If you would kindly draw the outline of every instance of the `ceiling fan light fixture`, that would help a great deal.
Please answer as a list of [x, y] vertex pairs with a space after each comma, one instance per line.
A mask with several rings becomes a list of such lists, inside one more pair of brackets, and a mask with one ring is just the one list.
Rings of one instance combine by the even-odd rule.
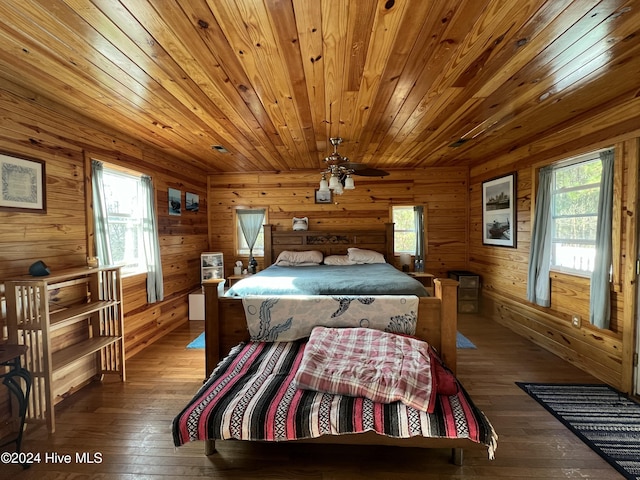
[[348, 158], [340, 155], [337, 151], [337, 146], [342, 143], [342, 138], [338, 137], [330, 137], [330, 143], [334, 146], [334, 151], [324, 159], [326, 166], [325, 170], [321, 172], [320, 188], [320, 192], [326, 193], [325, 187], [337, 194], [342, 194], [344, 190], [354, 190], [356, 186], [352, 175], [377, 176], [387, 176], [388, 172], [368, 167], [366, 164], [350, 162]]
[[319, 185], [319, 192], [324, 193], [326, 193], [330, 191], [328, 182], [327, 182], [325, 174], [323, 172]]
[[347, 174], [347, 175], [344, 182], [344, 189], [346, 190], [350, 190], [355, 189], [355, 185], [353, 177], [349, 174]]
[[329, 189], [334, 190], [341, 186], [340, 182], [336, 174], [332, 174], [330, 178], [329, 185], [328, 184]]

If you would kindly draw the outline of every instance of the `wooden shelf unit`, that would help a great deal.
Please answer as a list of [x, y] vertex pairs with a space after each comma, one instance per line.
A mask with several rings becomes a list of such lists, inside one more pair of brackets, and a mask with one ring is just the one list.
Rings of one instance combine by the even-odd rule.
[[[200, 264], [201, 270], [201, 282], [212, 279], [224, 279], [224, 266], [223, 253], [217, 252], [205, 252], [201, 254], [201, 260]], [[205, 307], [204, 292], [202, 288], [189, 294], [189, 320], [204, 320], [204, 311]], [[219, 294], [222, 296], [224, 292], [224, 282], [219, 285], [220, 289]]]
[[92, 380], [108, 373], [118, 374], [125, 382], [124, 329], [122, 298], [122, 284], [120, 267], [106, 266], [97, 268], [79, 267], [60, 271], [44, 277], [26, 276], [5, 281], [7, 312], [8, 343], [28, 346], [25, 356], [25, 367], [31, 372], [33, 379], [32, 392], [27, 413], [27, 422], [46, 422], [49, 432], [55, 432], [54, 406], [73, 391]]
[[218, 278], [224, 278], [224, 267], [223, 254], [219, 252], [205, 252], [201, 254], [201, 282], [211, 279]]

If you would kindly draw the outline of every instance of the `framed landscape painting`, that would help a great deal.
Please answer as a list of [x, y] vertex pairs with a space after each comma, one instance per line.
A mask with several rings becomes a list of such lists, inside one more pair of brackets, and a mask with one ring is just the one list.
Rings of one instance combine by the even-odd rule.
[[513, 173], [508, 175], [497, 178], [482, 183], [482, 214], [483, 236], [483, 244], [516, 248], [515, 189], [516, 175]]

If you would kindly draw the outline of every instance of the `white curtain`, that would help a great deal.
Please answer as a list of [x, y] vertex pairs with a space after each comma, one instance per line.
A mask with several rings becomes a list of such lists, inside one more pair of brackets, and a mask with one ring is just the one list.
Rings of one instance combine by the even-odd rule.
[[144, 174], [141, 178], [142, 191], [143, 223], [143, 237], [144, 251], [147, 268], [147, 297], [148, 303], [152, 303], [163, 300], [164, 296], [163, 287], [163, 278], [157, 222], [155, 212], [154, 191], [152, 179]]
[[92, 193], [95, 236], [94, 240], [95, 244], [96, 252], [100, 265], [112, 265], [112, 261], [111, 250], [109, 240], [109, 228], [106, 201], [104, 194], [103, 171], [103, 163], [95, 160], [91, 160], [92, 174]]
[[602, 173], [598, 206], [598, 214], [596, 236], [596, 252], [593, 272], [591, 276], [590, 293], [590, 323], [600, 328], [609, 328], [610, 322], [610, 273], [612, 262], [612, 222], [613, 200], [614, 150], [608, 150], [599, 153], [602, 164]]
[[537, 194], [535, 201], [535, 210], [528, 269], [527, 300], [538, 305], [546, 307], [550, 307], [550, 282], [549, 277], [551, 250], [550, 219], [551, 199], [551, 184], [553, 169], [549, 166], [541, 169], [539, 173], [539, 182]]
[[253, 257], [253, 248], [264, 221], [265, 213], [265, 209], [256, 209], [246, 210], [240, 209], [236, 211], [242, 232], [250, 251], [250, 257]]

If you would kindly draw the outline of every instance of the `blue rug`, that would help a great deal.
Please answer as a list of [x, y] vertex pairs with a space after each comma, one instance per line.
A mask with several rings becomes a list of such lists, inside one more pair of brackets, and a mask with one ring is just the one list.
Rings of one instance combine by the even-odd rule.
[[476, 346], [466, 337], [459, 332], [457, 332], [456, 345], [458, 349], [476, 349]]
[[[458, 349], [475, 349], [476, 347], [471, 341], [459, 332], [458, 331], [456, 341]], [[192, 349], [205, 349], [205, 342], [204, 331], [185, 348]]]
[[188, 344], [186, 348], [189, 349], [204, 349], [205, 347], [205, 334], [203, 331], [201, 334]]

